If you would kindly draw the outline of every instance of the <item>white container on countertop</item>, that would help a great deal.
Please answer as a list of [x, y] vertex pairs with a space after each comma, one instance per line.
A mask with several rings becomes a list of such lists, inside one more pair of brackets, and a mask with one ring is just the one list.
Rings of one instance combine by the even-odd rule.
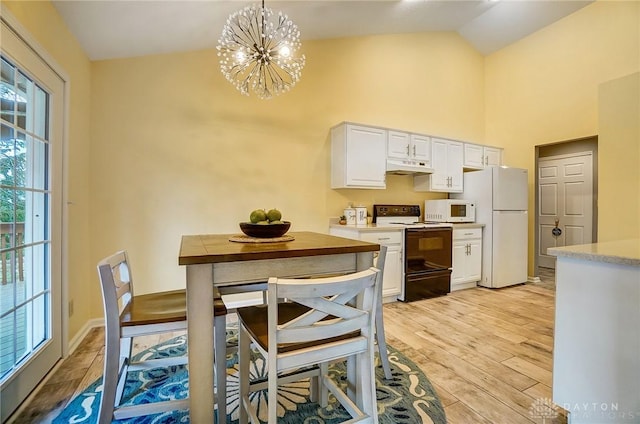
[[356, 209], [355, 209], [349, 205], [348, 207], [344, 209], [344, 217], [345, 215], [347, 225], [356, 225]]
[[363, 206], [357, 206], [355, 207], [356, 219], [356, 225], [360, 225], [365, 226], [367, 225], [367, 208]]

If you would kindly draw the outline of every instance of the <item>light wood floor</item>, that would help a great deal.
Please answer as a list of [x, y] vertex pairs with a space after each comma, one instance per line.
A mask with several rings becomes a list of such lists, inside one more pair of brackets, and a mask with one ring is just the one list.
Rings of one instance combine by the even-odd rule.
[[[387, 341], [421, 367], [438, 392], [450, 424], [495, 424], [542, 423], [542, 419], [529, 414], [533, 403], [551, 399], [554, 310], [554, 282], [552, 273], [542, 276], [543, 283], [522, 285], [496, 290], [476, 288], [454, 292], [446, 296], [409, 303], [399, 302], [385, 305], [384, 314]], [[102, 374], [103, 334], [102, 329], [93, 329], [72, 356], [66, 359], [35, 397], [14, 422], [19, 423], [47, 423], [57, 416], [69, 400]], [[161, 341], [158, 337], [139, 339], [136, 348], [143, 349]], [[562, 415], [555, 419], [546, 419], [546, 423], [564, 423], [567, 419]]]

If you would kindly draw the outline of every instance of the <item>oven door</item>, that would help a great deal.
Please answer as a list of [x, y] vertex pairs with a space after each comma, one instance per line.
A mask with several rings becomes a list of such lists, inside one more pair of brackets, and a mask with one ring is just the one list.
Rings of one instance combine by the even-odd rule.
[[417, 273], [450, 269], [452, 266], [452, 227], [407, 229], [405, 233], [405, 274], [409, 275]]
[[450, 292], [450, 283], [451, 269], [441, 270], [422, 273], [408, 274], [405, 276], [404, 301], [409, 302], [445, 295]]

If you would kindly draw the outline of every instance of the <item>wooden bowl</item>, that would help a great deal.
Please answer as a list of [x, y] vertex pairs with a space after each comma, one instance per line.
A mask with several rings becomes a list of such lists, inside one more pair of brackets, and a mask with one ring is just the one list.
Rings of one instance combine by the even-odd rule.
[[275, 238], [283, 236], [290, 228], [291, 222], [285, 221], [281, 224], [255, 224], [248, 222], [241, 222], [239, 225], [242, 232], [248, 236], [258, 238]]

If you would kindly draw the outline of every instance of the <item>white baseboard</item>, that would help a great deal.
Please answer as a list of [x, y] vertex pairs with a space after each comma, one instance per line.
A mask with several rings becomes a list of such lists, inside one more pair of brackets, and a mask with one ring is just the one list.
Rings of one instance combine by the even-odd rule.
[[539, 277], [535, 276], [528, 276], [527, 281], [529, 283], [541, 283], [542, 281]]
[[68, 355], [69, 357], [82, 342], [87, 335], [91, 329], [98, 327], [104, 327], [104, 319], [100, 318], [95, 318], [97, 319], [92, 319], [86, 322], [83, 326], [69, 342], [68, 349]]

